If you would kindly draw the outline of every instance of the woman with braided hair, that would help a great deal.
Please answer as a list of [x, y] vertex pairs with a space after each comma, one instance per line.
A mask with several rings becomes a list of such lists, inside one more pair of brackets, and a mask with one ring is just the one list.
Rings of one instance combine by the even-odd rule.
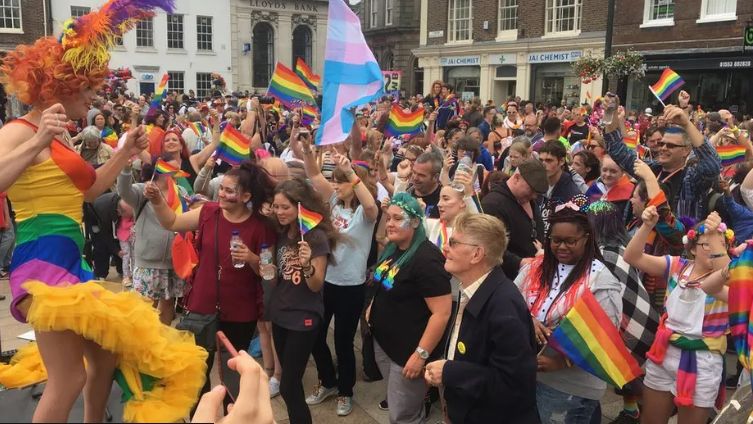
[[385, 212], [388, 243], [377, 263], [374, 280], [378, 287], [374, 298], [366, 313], [366, 318], [375, 339], [374, 345], [376, 360], [381, 373], [387, 380], [387, 399], [391, 423], [422, 423], [423, 402], [427, 387], [422, 379], [423, 368], [429, 359], [437, 359], [443, 350], [438, 345], [450, 317], [452, 300], [449, 274], [445, 271], [443, 254], [432, 242], [427, 239], [423, 223], [424, 213], [417, 200], [404, 191], [393, 196]]

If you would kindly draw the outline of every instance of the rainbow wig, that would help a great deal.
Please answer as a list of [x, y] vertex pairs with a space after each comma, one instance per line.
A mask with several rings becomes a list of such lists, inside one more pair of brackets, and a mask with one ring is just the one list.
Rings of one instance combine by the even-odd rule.
[[153, 16], [154, 10], [158, 8], [170, 13], [174, 10], [174, 0], [109, 0], [101, 9], [66, 22], [59, 41], [51, 37], [43, 37], [30, 45], [21, 45], [7, 55], [0, 67], [0, 82], [4, 84], [7, 92], [18, 97], [24, 104], [48, 106], [59, 99], [74, 95], [89, 87], [98, 87], [103, 83], [107, 75], [110, 56], [109, 51], [114, 45], [116, 39], [135, 26], [139, 20]]

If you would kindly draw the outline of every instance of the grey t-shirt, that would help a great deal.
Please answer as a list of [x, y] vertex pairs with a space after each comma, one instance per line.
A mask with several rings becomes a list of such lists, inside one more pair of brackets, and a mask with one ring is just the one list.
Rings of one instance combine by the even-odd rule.
[[[297, 331], [304, 331], [317, 330], [324, 313], [324, 306], [321, 292], [314, 292], [308, 288], [299, 260], [298, 245], [300, 238], [290, 239], [286, 231], [278, 235], [276, 257], [278, 273], [277, 283], [272, 292], [269, 307], [270, 311], [269, 318], [272, 322], [286, 329]], [[312, 251], [311, 259], [324, 256], [330, 253], [329, 243], [325, 232], [318, 228], [314, 228], [304, 236], [304, 240], [308, 242]]]
[[337, 195], [333, 194], [330, 200], [332, 211], [331, 219], [334, 225], [344, 237], [344, 240], [335, 247], [331, 260], [328, 266], [325, 280], [329, 283], [340, 286], [356, 286], [364, 283], [367, 261], [371, 247], [372, 236], [374, 229], [375, 222], [369, 222], [364, 213], [364, 209], [361, 204], [354, 210], [345, 208], [342, 204], [338, 204]]

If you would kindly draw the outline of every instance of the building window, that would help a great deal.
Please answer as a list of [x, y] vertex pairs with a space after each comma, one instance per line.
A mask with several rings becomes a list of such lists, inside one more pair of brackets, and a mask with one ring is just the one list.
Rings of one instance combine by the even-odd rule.
[[168, 71], [169, 78], [168, 83], [168, 88], [169, 92], [177, 91], [179, 93], [183, 93], [185, 90], [185, 76], [184, 72], [176, 71]]
[[736, 20], [736, 10], [737, 0], [702, 0], [701, 11], [699, 22], [710, 22], [717, 21]]
[[18, 33], [22, 32], [21, 9], [20, 0], [0, 0], [0, 32], [14, 32]]
[[546, 34], [569, 32], [576, 32], [580, 30], [581, 10], [582, 0], [547, 0], [546, 15]]
[[514, 31], [517, 35], [517, 24], [518, 0], [499, 0], [498, 21], [498, 32], [501, 33], [509, 31]]
[[369, 28], [373, 28], [377, 27], [378, 13], [378, 3], [377, 5], [378, 0], [370, 0], [370, 11]]
[[472, 28], [471, 5], [471, 0], [450, 0], [449, 13], [448, 22], [449, 20], [449, 42], [466, 41], [471, 40]]
[[183, 15], [167, 15], [167, 41], [169, 49], [184, 49], [183, 23]]
[[71, 13], [71, 17], [73, 18], [77, 18], [85, 15], [89, 13], [90, 13], [91, 8], [89, 7], [76, 6], [72, 6], [70, 7]]
[[644, 23], [640, 27], [651, 26], [655, 26], [674, 25], [674, 10], [675, 0], [646, 0], [644, 10]]
[[143, 19], [138, 22], [136, 28], [136, 33], [137, 47], [154, 47], [153, 32], [153, 18], [146, 18], [148, 19]]
[[391, 0], [385, 0], [385, 25], [392, 25], [393, 21], [393, 1]]
[[212, 17], [206, 16], [197, 16], [197, 50], [209, 51], [213, 51], [213, 40]]
[[202, 72], [196, 74], [197, 94], [197, 98], [203, 99], [211, 96], [212, 80], [211, 73], [200, 73]]
[[301, 57], [311, 68], [312, 64], [312, 33], [309, 27], [305, 25], [298, 25], [293, 32], [293, 53], [292, 64], [296, 63], [297, 58]]
[[263, 22], [256, 24], [253, 30], [253, 55], [254, 59], [253, 68], [253, 83], [254, 87], [264, 87], [268, 86], [270, 80], [274, 69], [275, 58], [274, 57], [274, 34], [273, 29], [269, 23]]
[[114, 39], [114, 45], [117, 46], [123, 46], [124, 44], [122, 36], [115, 36]]

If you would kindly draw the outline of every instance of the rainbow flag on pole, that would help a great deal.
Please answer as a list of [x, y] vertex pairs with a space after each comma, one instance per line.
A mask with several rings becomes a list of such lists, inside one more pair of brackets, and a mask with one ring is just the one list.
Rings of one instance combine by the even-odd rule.
[[298, 206], [298, 216], [300, 231], [302, 235], [303, 235], [314, 229], [323, 219], [323, 216], [317, 213], [318, 212], [311, 211], [303, 207], [299, 201]]
[[745, 161], [746, 151], [745, 147], [741, 145], [735, 144], [729, 144], [731, 145], [717, 146], [715, 147], [717, 152], [721, 159], [722, 167], [726, 167], [741, 162]]
[[165, 73], [162, 78], [155, 92], [150, 105], [151, 108], [159, 108], [164, 97], [166, 91], [167, 85], [169, 78], [169, 74]]
[[751, 347], [753, 345], [753, 321], [751, 321], [751, 311], [753, 307], [753, 243], [749, 243], [740, 257], [732, 261], [730, 265], [728, 303], [729, 321], [730, 329], [740, 363], [750, 372], [752, 364]]
[[161, 175], [169, 175], [176, 178], [184, 177], [188, 177], [189, 174], [174, 166], [164, 160], [159, 158], [154, 166], [154, 172]]
[[670, 68], [665, 68], [659, 80], [653, 85], [649, 86], [650, 91], [659, 99], [662, 104], [671, 94], [682, 86], [685, 82], [679, 75]]
[[295, 72], [308, 87], [313, 91], [318, 91], [321, 84], [321, 77], [313, 72], [303, 59], [299, 57], [296, 62], [295, 67]]
[[267, 95], [272, 96], [278, 99], [280, 103], [291, 109], [301, 106], [302, 103], [313, 104], [317, 104], [310, 89], [297, 74], [279, 62], [278, 62], [269, 84]]
[[220, 136], [220, 144], [216, 151], [216, 155], [224, 161], [232, 165], [239, 165], [242, 161], [250, 159], [250, 140], [228, 123]]
[[168, 183], [168, 189], [165, 198], [168, 207], [176, 213], [177, 216], [189, 210], [186, 202], [180, 194], [180, 190], [177, 183], [171, 179]]
[[596, 300], [590, 290], [586, 288], [581, 296], [549, 338], [548, 344], [567, 357], [577, 366], [610, 384], [620, 388], [642, 374], [641, 368], [626, 348], [618, 330]]
[[389, 137], [394, 137], [405, 134], [412, 135], [418, 134], [422, 128], [424, 117], [423, 109], [419, 108], [414, 112], [406, 112], [398, 105], [393, 105], [391, 109], [388, 121], [385, 130], [385, 135]]

